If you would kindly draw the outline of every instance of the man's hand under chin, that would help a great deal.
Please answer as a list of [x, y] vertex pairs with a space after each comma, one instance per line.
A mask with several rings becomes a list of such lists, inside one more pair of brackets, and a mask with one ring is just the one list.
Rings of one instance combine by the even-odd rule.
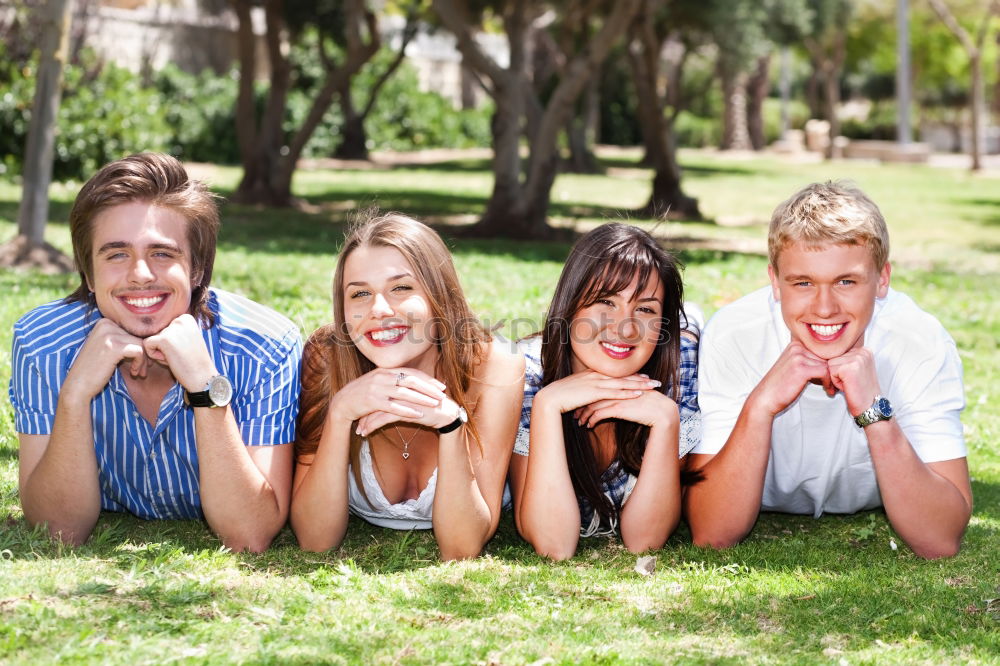
[[856, 347], [839, 356], [828, 360], [830, 376], [834, 386], [844, 393], [851, 416], [859, 414], [866, 410], [880, 391], [873, 352], [864, 347]]
[[217, 372], [204, 340], [201, 327], [192, 315], [184, 314], [179, 316], [160, 332], [143, 340], [143, 348], [150, 359], [168, 367], [176, 380], [188, 391], [200, 391]]
[[836, 391], [830, 375], [827, 361], [814, 354], [798, 341], [793, 340], [785, 349], [754, 391], [757, 404], [763, 406], [773, 416], [782, 411], [798, 398], [807, 383], [816, 383], [823, 386], [829, 395], [833, 395]]

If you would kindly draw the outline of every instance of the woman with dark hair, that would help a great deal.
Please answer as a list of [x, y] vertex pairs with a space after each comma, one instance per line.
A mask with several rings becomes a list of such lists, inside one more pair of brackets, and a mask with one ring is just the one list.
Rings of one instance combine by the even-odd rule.
[[684, 456], [697, 442], [700, 424], [696, 396], [697, 330], [687, 325], [683, 307], [683, 287], [676, 263], [646, 231], [624, 224], [606, 224], [590, 232], [575, 245], [562, 271], [542, 332], [520, 342], [526, 358], [525, 399], [510, 475], [517, 528], [541, 555], [563, 560], [574, 555], [580, 537], [620, 532], [626, 547], [634, 553], [661, 547], [679, 522], [681, 506], [681, 469]]
[[497, 528], [523, 385], [523, 358], [495, 340], [469, 310], [449, 253], [438, 235], [422, 223], [399, 214], [388, 214], [365, 219], [349, 233], [339, 257], [333, 285], [334, 320], [311, 335], [304, 350], [291, 523], [302, 548], [319, 552], [338, 546], [346, 533], [349, 511], [377, 525], [399, 529], [433, 529], [443, 559], [476, 557]]

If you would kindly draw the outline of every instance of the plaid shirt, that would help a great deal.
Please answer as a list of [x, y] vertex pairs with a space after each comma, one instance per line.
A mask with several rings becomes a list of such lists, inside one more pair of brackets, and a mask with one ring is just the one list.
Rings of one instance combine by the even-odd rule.
[[[701, 420], [697, 397], [697, 377], [698, 341], [682, 334], [680, 347], [679, 394], [677, 401], [680, 418], [679, 457], [685, 456], [700, 440]], [[514, 449], [515, 454], [528, 455], [531, 410], [535, 394], [540, 390], [542, 382], [541, 347], [541, 336], [535, 336], [519, 341], [518, 346], [524, 355], [526, 361], [524, 392], [520, 422]], [[615, 508], [615, 515], [619, 513], [635, 485], [637, 477], [620, 468], [619, 463], [615, 460], [600, 477], [603, 491]], [[578, 498], [581, 516], [581, 536], [605, 535], [614, 533], [617, 529], [617, 518], [613, 519], [611, 525], [601, 525], [598, 515], [584, 498]], [[669, 394], [672, 387], [668, 385], [663, 390]]]

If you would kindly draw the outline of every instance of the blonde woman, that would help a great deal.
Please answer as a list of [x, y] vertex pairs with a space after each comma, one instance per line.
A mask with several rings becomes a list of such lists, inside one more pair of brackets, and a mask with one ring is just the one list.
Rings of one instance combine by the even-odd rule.
[[319, 552], [339, 546], [346, 532], [349, 511], [376, 525], [398, 529], [433, 529], [443, 560], [476, 557], [497, 528], [506, 473], [512, 450], [522, 397], [524, 362], [520, 356], [494, 339], [473, 315], [466, 301], [449, 252], [437, 234], [426, 225], [397, 213], [365, 219], [350, 232], [339, 258], [333, 285], [334, 321], [313, 333], [304, 350], [291, 523], [302, 548]]

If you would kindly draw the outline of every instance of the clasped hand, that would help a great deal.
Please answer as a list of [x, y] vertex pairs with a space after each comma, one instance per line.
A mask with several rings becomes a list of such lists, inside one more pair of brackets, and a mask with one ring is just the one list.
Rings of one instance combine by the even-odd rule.
[[103, 390], [117, 366], [124, 361], [128, 361], [129, 374], [136, 379], [146, 377], [151, 361], [167, 367], [178, 382], [189, 391], [202, 390], [212, 376], [217, 372], [204, 341], [199, 323], [189, 314], [182, 314], [157, 334], [146, 338], [134, 336], [109, 319], [102, 318], [95, 324], [70, 371], [67, 382], [89, 400]]
[[535, 406], [550, 405], [561, 413], [572, 411], [579, 424], [589, 428], [606, 419], [617, 418], [652, 427], [660, 423], [665, 424], [672, 418], [677, 420], [677, 409], [673, 400], [656, 390], [662, 383], [640, 374], [617, 378], [589, 370], [574, 374], [556, 381], [541, 389], [535, 398]]
[[414, 368], [377, 368], [348, 383], [332, 397], [330, 412], [348, 422], [357, 421], [356, 434], [364, 437], [385, 426], [398, 421], [413, 423], [433, 428], [439, 428], [451, 423], [459, 416], [459, 405], [445, 394], [446, 385], [428, 374]]
[[799, 341], [793, 340], [782, 353], [758, 387], [759, 398], [773, 416], [782, 411], [800, 395], [807, 383], [814, 383], [822, 386], [828, 395], [833, 396], [838, 390], [844, 393], [848, 408], [852, 415], [859, 414], [870, 406], [875, 396], [880, 392], [873, 353], [865, 347], [854, 347], [842, 355], [826, 360], [812, 353]]

